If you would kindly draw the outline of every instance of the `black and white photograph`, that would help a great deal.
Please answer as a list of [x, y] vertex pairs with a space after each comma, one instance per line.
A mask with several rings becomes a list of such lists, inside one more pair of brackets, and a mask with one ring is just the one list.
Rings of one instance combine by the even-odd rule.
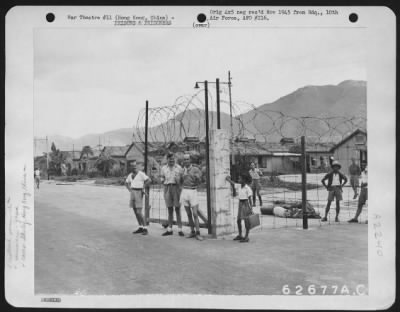
[[[373, 307], [374, 260], [386, 257], [395, 228], [383, 221], [394, 216], [394, 195], [369, 190], [369, 183], [385, 182], [381, 172], [392, 172], [387, 181], [394, 179], [394, 148], [394, 122], [381, 120], [381, 136], [386, 135], [387, 152], [376, 145], [378, 117], [375, 113], [381, 106], [384, 115], [394, 109], [392, 85], [387, 84], [389, 97], [378, 103], [372, 92], [385, 92], [369, 69], [372, 52], [368, 14], [351, 15], [351, 8], [336, 9], [295, 7], [124, 8], [80, 9], [75, 7], [61, 11], [41, 9], [41, 25], [32, 28], [30, 46], [31, 95], [28, 114], [31, 136], [25, 138], [28, 153], [19, 164], [10, 166], [24, 177], [22, 207], [13, 209], [12, 196], [6, 197], [6, 231], [10, 236], [6, 244], [6, 260], [24, 268], [25, 253], [30, 249], [33, 295], [46, 304], [72, 298], [115, 296], [161, 295], [172, 299], [166, 307], [181, 307], [178, 295], [209, 295], [237, 300], [251, 296], [278, 296], [275, 308], [296, 297], [324, 296], [330, 300], [310, 302], [308, 307], [323, 309], [335, 308], [335, 300], [353, 300], [356, 307]], [[23, 239], [13, 241], [13, 212], [19, 226], [15, 229]], [[26, 227], [30, 232], [31, 247], [26, 247]], [[159, 307], [161, 303], [148, 302], [141, 307]], [[382, 9], [381, 19], [390, 13]]]

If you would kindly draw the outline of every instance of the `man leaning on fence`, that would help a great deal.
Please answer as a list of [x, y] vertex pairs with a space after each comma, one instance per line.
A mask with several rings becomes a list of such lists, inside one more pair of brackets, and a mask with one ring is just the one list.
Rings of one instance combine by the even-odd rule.
[[354, 192], [354, 196], [353, 199], [356, 199], [358, 195], [359, 179], [359, 178], [361, 174], [361, 170], [354, 157], [351, 158], [352, 163], [349, 167], [350, 183], [351, 186]]
[[362, 171], [360, 180], [361, 184], [361, 190], [360, 195], [358, 201], [358, 205], [356, 213], [354, 217], [347, 222], [354, 223], [358, 223], [358, 218], [360, 215], [362, 211], [363, 206], [365, 205], [368, 198], [368, 171], [367, 166], [366, 164], [362, 164], [363, 169]]
[[[340, 205], [340, 201], [343, 200], [342, 193], [342, 188], [347, 182], [347, 178], [344, 174], [340, 172], [341, 166], [339, 162], [335, 160], [332, 163], [332, 171], [326, 174], [321, 181], [324, 186], [328, 191], [328, 200], [325, 212], [325, 216], [320, 220], [324, 222], [327, 221], [327, 217], [330, 209], [331, 203], [336, 198], [336, 213], [335, 222], [339, 222]], [[329, 181], [326, 185], [325, 181]]]
[[182, 167], [176, 164], [174, 154], [170, 152], [167, 155], [167, 165], [162, 167], [160, 176], [161, 180], [164, 185], [164, 198], [168, 211], [168, 227], [166, 232], [161, 235], [164, 236], [172, 235], [173, 219], [174, 207], [175, 210], [179, 232], [178, 232], [180, 236], [184, 236], [182, 229], [182, 224], [180, 206], [180, 200], [181, 188], [180, 184], [183, 171]]
[[184, 206], [187, 213], [189, 223], [191, 230], [191, 234], [187, 237], [190, 238], [194, 237], [200, 241], [204, 239], [200, 235], [199, 217], [198, 212], [199, 206], [197, 189], [201, 182], [202, 172], [198, 167], [192, 165], [191, 158], [189, 154], [184, 154], [184, 166], [182, 178], [182, 187], [183, 187], [180, 200]]
[[129, 204], [133, 211], [136, 217], [139, 227], [133, 234], [138, 234], [147, 235], [148, 233], [145, 220], [143, 216], [142, 210], [143, 206], [143, 195], [149, 196], [145, 192], [146, 187], [151, 183], [151, 179], [143, 172], [137, 169], [136, 160], [131, 165], [131, 171], [126, 179], [125, 184], [126, 187], [130, 193], [130, 197]]

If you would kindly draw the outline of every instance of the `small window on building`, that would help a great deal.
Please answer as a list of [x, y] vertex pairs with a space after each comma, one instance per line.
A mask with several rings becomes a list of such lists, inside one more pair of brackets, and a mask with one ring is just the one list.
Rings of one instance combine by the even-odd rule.
[[258, 167], [261, 168], [267, 168], [267, 157], [265, 156], [258, 156]]
[[366, 140], [366, 139], [365, 135], [359, 134], [355, 136], [355, 144], [358, 145], [364, 145]]
[[311, 159], [311, 166], [317, 166], [317, 159], [313, 157]]

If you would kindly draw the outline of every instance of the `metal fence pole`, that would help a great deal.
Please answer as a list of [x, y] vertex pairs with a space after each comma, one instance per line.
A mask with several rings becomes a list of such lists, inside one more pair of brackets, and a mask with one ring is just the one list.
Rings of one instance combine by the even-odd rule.
[[306, 177], [307, 164], [306, 163], [306, 155], [305, 140], [305, 136], [301, 136], [301, 148], [302, 178], [302, 200], [303, 220], [303, 229], [308, 229], [307, 206], [307, 202]]
[[[144, 161], [144, 170], [147, 175], [148, 175], [148, 113], [149, 107], [148, 100], [146, 100], [145, 124], [145, 142]], [[149, 204], [150, 188], [146, 186], [146, 192], [147, 196], [145, 196], [145, 224], [149, 226], [149, 211], [150, 209]]]
[[207, 216], [208, 234], [212, 234], [211, 221], [211, 199], [210, 178], [210, 168], [209, 147], [209, 117], [208, 96], [208, 81], [204, 81], [205, 93], [205, 113], [206, 131], [205, 135], [206, 159], [206, 175], [207, 182], [206, 180], [207, 212]]

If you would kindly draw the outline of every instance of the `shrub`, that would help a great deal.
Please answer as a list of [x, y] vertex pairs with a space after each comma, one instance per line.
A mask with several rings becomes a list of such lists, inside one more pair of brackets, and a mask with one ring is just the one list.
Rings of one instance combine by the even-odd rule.
[[87, 175], [89, 178], [93, 178], [99, 176], [99, 173], [97, 169], [93, 168], [92, 168], [88, 170]]
[[120, 177], [124, 175], [122, 174], [124, 174], [122, 169], [120, 168], [113, 168], [110, 173], [111, 176], [116, 177]]
[[75, 176], [78, 175], [78, 169], [77, 168], [73, 168], [71, 171], [71, 175]]

